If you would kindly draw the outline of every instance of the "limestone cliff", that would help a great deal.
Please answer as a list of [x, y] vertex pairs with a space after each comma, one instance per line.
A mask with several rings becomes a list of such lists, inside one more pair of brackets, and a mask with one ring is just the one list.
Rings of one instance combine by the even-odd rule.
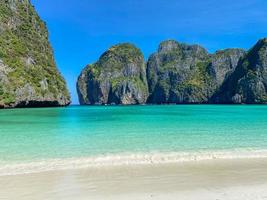
[[24, 107], [47, 106], [64, 106], [70, 104], [70, 97], [64, 80], [56, 67], [53, 55], [53, 52], [48, 40], [48, 32], [45, 24], [40, 18], [31, 4], [29, 0], [0, 0], [0, 107]]
[[267, 104], [267, 38], [258, 41], [256, 45], [248, 51], [248, 53], [240, 60], [238, 65], [233, 73], [229, 76], [221, 87], [219, 91], [212, 96], [210, 103], [235, 103], [239, 104], [243, 103], [248, 104]]
[[194, 103], [207, 103], [213, 94], [222, 84], [227, 76], [229, 76], [235, 69], [240, 58], [245, 52], [239, 49], [229, 49], [221, 51], [218, 51], [214, 54], [210, 54], [202, 47], [198, 45], [189, 45], [170, 40], [161, 43], [157, 52], [150, 56], [147, 65], [147, 76], [150, 95], [148, 99], [148, 103], [158, 103], [156, 104], [169, 103], [183, 104]]
[[123, 44], [115, 46], [110, 49], [102, 55], [98, 62], [92, 65], [88, 65], [80, 75], [77, 86], [79, 97], [81, 104], [138, 104], [142, 103], [157, 104], [200, 104], [205, 103], [226, 104], [263, 104], [267, 103], [267, 39], [260, 39], [256, 45], [247, 52], [241, 49], [228, 49], [217, 51], [212, 54], [208, 53], [206, 49], [198, 45], [189, 45], [172, 40], [168, 40], [161, 43], [157, 52], [152, 54], [149, 58], [146, 64], [146, 70], [143, 56], [139, 49], [129, 44]]
[[122, 104], [126, 105], [131, 104], [141, 104], [145, 103], [148, 96], [148, 90], [146, 76], [145, 63], [143, 55], [140, 50], [131, 44], [126, 43], [124, 44], [120, 44], [112, 47], [105, 52], [96, 63], [85, 67], [78, 79], [77, 85], [77, 89], [80, 103], [92, 105], [97, 104]]

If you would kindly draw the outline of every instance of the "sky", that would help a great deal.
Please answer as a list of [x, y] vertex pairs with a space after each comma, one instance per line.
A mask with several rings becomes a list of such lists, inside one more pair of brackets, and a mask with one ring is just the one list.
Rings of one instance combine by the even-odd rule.
[[86, 65], [97, 61], [103, 52], [113, 45], [124, 42], [129, 42], [134, 44], [142, 50], [147, 60], [151, 53], [155, 52], [160, 42], [167, 39], [173, 39], [191, 44], [199, 44], [205, 47], [211, 53], [219, 49], [232, 48], [243, 48], [248, 49], [259, 39], [267, 36], [267, 0], [31, 0], [40, 16], [46, 23], [50, 34], [49, 38], [54, 50], [57, 66], [67, 82], [72, 98], [72, 104], [78, 104], [78, 100], [76, 90], [76, 81], [81, 71]]

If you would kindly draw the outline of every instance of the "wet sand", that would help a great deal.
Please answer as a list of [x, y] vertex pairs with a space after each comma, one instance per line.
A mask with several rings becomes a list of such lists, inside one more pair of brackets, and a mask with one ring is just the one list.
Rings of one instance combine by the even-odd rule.
[[148, 199], [163, 200], [214, 200], [218, 199], [227, 200], [258, 200], [267, 199], [267, 159], [227, 159], [200, 161], [195, 161], [173, 164], [130, 165], [106, 167], [91, 167], [86, 169], [64, 170], [8, 176], [0, 176], [0, 200], [12, 200], [16, 199], [23, 200], [83, 200], [87, 199], [100, 200], [144, 200]]

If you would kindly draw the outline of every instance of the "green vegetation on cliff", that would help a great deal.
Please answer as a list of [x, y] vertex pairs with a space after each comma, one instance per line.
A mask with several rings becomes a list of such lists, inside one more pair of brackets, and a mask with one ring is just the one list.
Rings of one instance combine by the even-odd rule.
[[247, 52], [241, 49], [227, 49], [217, 51], [213, 54], [208, 53], [206, 49], [198, 45], [189, 45], [170, 40], [165, 41], [160, 44], [157, 52], [151, 55], [147, 61], [145, 70], [143, 56], [139, 49], [130, 44], [122, 44], [114, 46], [104, 53], [96, 63], [86, 67], [81, 74], [78, 80], [77, 87], [79, 98], [81, 104], [136, 104], [140, 103], [163, 104], [173, 103], [180, 104], [219, 103], [267, 103], [267, 39], [261, 39], [253, 48]]
[[166, 103], [175, 103], [179, 104], [196, 103], [208, 103], [211, 97], [221, 86], [224, 81], [236, 68], [240, 59], [245, 53], [245, 51], [238, 49], [229, 49], [218, 51], [214, 54], [210, 54], [202, 47], [198, 45], [189, 45], [177, 42], [173, 40], [167, 40], [160, 44], [157, 52], [151, 55], [148, 60], [147, 67], [147, 76], [150, 95], [148, 99], [148, 103], [155, 103], [159, 104]]
[[106, 51], [95, 64], [89, 65], [85, 68], [79, 77], [77, 84], [77, 88], [79, 99], [81, 104], [138, 104], [145, 103], [148, 95], [148, 92], [145, 69], [145, 63], [143, 55], [139, 49], [132, 45], [127, 43], [116, 45]]
[[237, 68], [228, 78], [224, 83], [218, 92], [214, 94], [211, 100], [212, 103], [234, 103], [241, 104], [239, 103], [254, 104], [267, 104], [267, 43], [267, 39], [265, 38], [258, 41], [254, 47], [249, 50], [245, 56], [241, 59]]
[[45, 23], [41, 20], [28, 0], [8, 0], [0, 2], [0, 78], [1, 76], [0, 85], [2, 95], [0, 97], [0, 105], [5, 107], [26, 106], [30, 106], [31, 102], [34, 102], [36, 106], [40, 105], [45, 106], [46, 101], [48, 105], [67, 105], [70, 101], [70, 97], [64, 80], [61, 76], [57, 69], [54, 61], [53, 52], [48, 40], [48, 32]]
[[157, 52], [149, 58], [147, 66], [147, 73], [150, 96], [148, 100], [149, 103], [198, 103], [207, 101], [208, 96], [207, 95], [209, 87], [206, 85], [210, 82], [211, 78], [208, 72], [208, 68], [210, 60], [209, 55], [205, 49], [197, 45], [188, 45], [177, 42], [173, 40], [169, 40], [161, 43]]

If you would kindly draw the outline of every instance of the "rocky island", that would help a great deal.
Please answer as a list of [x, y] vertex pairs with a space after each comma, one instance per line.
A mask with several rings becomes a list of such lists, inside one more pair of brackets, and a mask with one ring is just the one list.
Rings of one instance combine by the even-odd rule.
[[244, 51], [239, 49], [230, 49], [216, 52], [215, 54], [209, 54], [206, 49], [198, 45], [192, 45], [182, 44], [175, 41], [166, 41], [161, 43], [157, 53], [150, 56], [147, 65], [147, 73], [149, 85], [150, 96], [147, 103], [207, 103], [216, 89], [220, 87], [226, 76], [234, 70], [240, 57], [244, 54]]
[[240, 59], [238, 65], [234, 71], [226, 78], [222, 85], [216, 93], [215, 92], [211, 99], [211, 102], [216, 103], [235, 103], [254, 104], [258, 104], [267, 103], [267, 38], [258, 41], [256, 45], [247, 52], [245, 56]]
[[252, 104], [267, 103], [267, 39], [262, 39], [252, 48], [248, 51], [241, 49], [228, 49], [217, 51], [213, 54], [208, 53], [206, 49], [198, 45], [190, 45], [171, 40], [164, 41], [160, 44], [157, 52], [152, 54], [146, 63], [140, 50], [130, 44], [120, 44], [112, 47], [100, 57], [99, 61], [94, 64], [85, 67], [78, 79], [77, 88], [80, 103], [89, 105], [100, 104], [141, 104], [145, 103], [154, 104], [230, 104]]
[[0, 2], [0, 108], [27, 107], [64, 106], [70, 104], [70, 96], [63, 78], [56, 67], [53, 54], [53, 51], [48, 40], [48, 32], [45, 24], [40, 18], [31, 4], [29, 0], [6, 0]]
[[133, 45], [126, 43], [124, 44], [120, 44], [112, 47], [105, 52], [96, 63], [85, 67], [78, 79], [77, 86], [79, 99], [81, 104], [141, 104], [146, 103], [148, 96], [148, 88], [146, 76], [146, 67], [144, 57], [140, 50]]

